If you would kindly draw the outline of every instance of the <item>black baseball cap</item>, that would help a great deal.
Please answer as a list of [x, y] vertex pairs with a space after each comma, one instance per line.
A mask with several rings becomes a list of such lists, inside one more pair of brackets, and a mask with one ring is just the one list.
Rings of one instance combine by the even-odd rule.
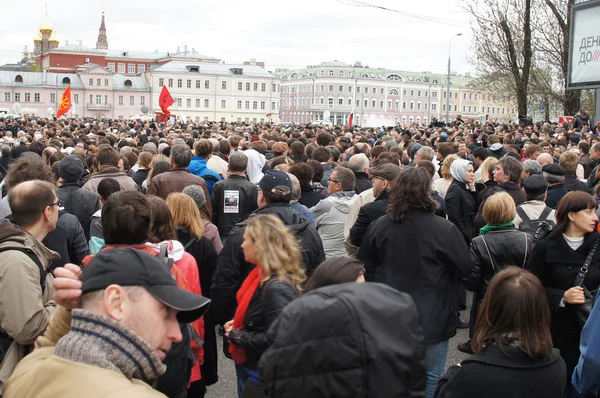
[[104, 250], [97, 254], [83, 270], [82, 280], [83, 284], [82, 289], [83, 294], [104, 289], [113, 284], [124, 286], [138, 286], [142, 287], [155, 298], [167, 306], [178, 311], [177, 318], [182, 323], [189, 323], [198, 319], [206, 312], [210, 304], [210, 299], [198, 295], [179, 288], [175, 279], [171, 274], [169, 267], [164, 261], [144, 251], [128, 247], [116, 248], [118, 249]]

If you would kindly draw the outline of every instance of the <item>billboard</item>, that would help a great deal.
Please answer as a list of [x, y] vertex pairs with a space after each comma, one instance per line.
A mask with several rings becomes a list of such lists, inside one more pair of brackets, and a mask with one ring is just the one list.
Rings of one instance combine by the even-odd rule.
[[596, 88], [600, 86], [600, 0], [594, 0], [579, 3], [572, 6], [570, 27], [569, 66], [568, 71], [568, 89]]

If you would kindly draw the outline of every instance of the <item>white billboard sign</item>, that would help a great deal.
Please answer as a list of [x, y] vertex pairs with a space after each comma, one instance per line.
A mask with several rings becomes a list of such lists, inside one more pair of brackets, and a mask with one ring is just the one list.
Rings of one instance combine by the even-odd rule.
[[600, 0], [594, 0], [579, 3], [572, 6], [570, 33], [569, 61], [568, 76], [568, 89], [596, 88], [600, 86]]

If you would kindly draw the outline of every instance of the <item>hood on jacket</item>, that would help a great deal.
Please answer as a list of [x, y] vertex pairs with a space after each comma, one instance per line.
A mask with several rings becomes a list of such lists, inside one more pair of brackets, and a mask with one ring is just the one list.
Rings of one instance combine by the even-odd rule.
[[341, 212], [341, 213], [348, 214], [354, 202], [357, 195], [355, 191], [345, 191], [339, 192], [334, 193], [327, 197], [327, 199], [335, 209]]
[[166, 244], [168, 250], [167, 251], [168, 257], [172, 259], [176, 262], [180, 260], [183, 256], [185, 252], [183, 245], [179, 241], [175, 240], [169, 240], [158, 243], [153, 243], [149, 242], [145, 243], [146, 246], [152, 248], [157, 254], [160, 253], [160, 247], [162, 244]]
[[207, 169], [207, 163], [205, 159], [201, 157], [195, 156], [193, 156], [191, 161], [188, 167], [187, 166], [187, 170], [196, 175], [200, 175], [201, 172], [202, 174], [203, 169]]
[[308, 397], [319, 391], [319, 396], [376, 398], [383, 397], [408, 397], [411, 392], [424, 391], [426, 378], [424, 359], [423, 335], [416, 306], [408, 294], [379, 283], [348, 283], [324, 287], [310, 292], [291, 302], [279, 316], [275, 340], [271, 346], [260, 359], [259, 370], [269, 396], [297, 396]]

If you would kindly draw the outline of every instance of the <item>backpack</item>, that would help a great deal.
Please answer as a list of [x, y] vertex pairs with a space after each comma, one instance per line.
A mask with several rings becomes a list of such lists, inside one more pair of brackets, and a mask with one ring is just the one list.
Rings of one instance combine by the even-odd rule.
[[517, 213], [522, 220], [519, 226], [518, 230], [525, 232], [529, 236], [531, 244], [534, 246], [536, 242], [550, 233], [555, 225], [554, 221], [547, 219], [553, 209], [547, 206], [540, 215], [538, 219], [534, 220], [530, 219], [520, 204], [516, 209]]
[[[30, 249], [25, 248], [21, 247], [4, 247], [0, 248], [0, 252], [11, 251], [18, 251], [23, 253], [29, 257], [37, 266], [39, 270], [40, 278], [40, 285], [42, 293], [42, 297], [44, 295], [46, 286], [46, 278], [47, 274], [41, 263], [35, 253]], [[0, 362], [2, 361], [14, 339], [4, 332], [0, 331]], [[18, 242], [10, 239], [6, 239], [1, 242], [0, 243], [9, 242]]]

